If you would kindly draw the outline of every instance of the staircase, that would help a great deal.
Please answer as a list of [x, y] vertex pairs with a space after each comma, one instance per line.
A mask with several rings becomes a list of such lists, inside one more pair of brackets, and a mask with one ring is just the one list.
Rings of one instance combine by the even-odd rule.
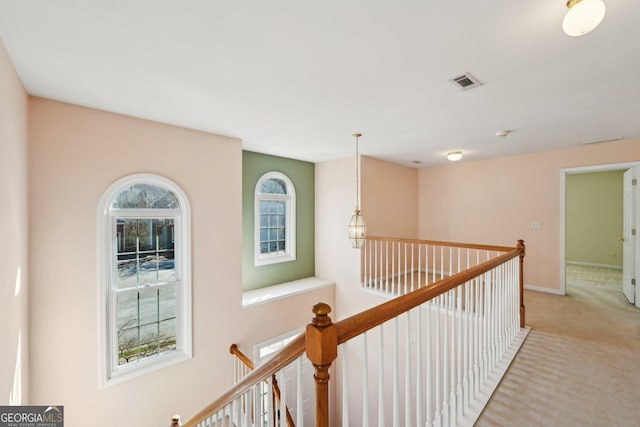
[[[238, 372], [238, 382], [225, 393], [186, 422], [183, 426], [303, 426], [305, 422], [303, 403], [307, 398], [315, 401], [315, 415], [312, 423], [317, 426], [362, 426], [379, 425], [458, 426], [473, 425], [528, 333], [524, 326], [523, 279], [524, 241], [513, 247], [489, 246], [419, 240], [378, 238], [368, 238], [362, 256], [362, 286], [369, 292], [377, 292], [391, 300], [335, 323], [330, 317], [331, 307], [321, 302], [312, 307], [314, 316], [304, 333], [294, 339], [276, 355], [254, 370], [249, 359], [232, 346], [231, 352], [244, 362], [247, 372]], [[302, 362], [309, 359], [314, 367], [314, 391], [303, 387]]]

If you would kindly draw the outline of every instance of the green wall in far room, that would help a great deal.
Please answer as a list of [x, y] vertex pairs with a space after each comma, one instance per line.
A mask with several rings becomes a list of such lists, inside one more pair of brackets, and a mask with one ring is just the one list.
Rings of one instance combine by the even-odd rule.
[[[243, 213], [243, 291], [251, 290], [300, 279], [315, 276], [315, 165], [312, 163], [247, 151], [243, 151], [242, 173], [243, 177], [242, 189]], [[276, 171], [287, 175], [294, 185], [296, 194], [296, 260], [280, 263], [261, 266], [255, 266], [254, 201], [255, 187], [261, 176], [270, 171]]]
[[623, 170], [567, 175], [566, 184], [566, 262], [573, 262], [617, 266], [622, 266], [622, 244], [618, 239], [623, 235]]

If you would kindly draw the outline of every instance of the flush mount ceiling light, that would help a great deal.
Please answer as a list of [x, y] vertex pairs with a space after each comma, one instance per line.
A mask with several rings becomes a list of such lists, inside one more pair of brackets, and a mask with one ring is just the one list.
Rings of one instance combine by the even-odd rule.
[[569, 10], [565, 16], [562, 26], [565, 33], [570, 36], [574, 37], [581, 36], [588, 33], [597, 27], [600, 23], [605, 15], [606, 7], [602, 0], [568, 0], [567, 3]]
[[462, 157], [462, 151], [452, 151], [447, 154], [447, 159], [451, 161], [457, 161], [461, 159]]

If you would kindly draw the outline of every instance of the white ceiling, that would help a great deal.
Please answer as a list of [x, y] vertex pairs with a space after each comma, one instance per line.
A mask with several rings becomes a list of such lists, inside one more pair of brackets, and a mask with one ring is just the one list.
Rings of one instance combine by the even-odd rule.
[[[29, 94], [243, 139], [244, 149], [311, 161], [322, 161], [354, 155], [354, 131], [362, 132], [361, 153], [409, 165], [416, 160], [427, 166], [444, 162], [446, 151], [464, 150], [463, 161], [576, 146], [587, 142], [621, 137], [640, 139], [640, 1], [604, 0], [608, 11], [600, 27], [586, 36], [571, 39], [562, 32], [561, 23], [567, 9], [564, 0], [513, 1], [345, 0], [308, 1], [168, 0], [0, 0], [0, 35]], [[485, 84], [478, 88], [463, 92], [448, 80], [469, 71]], [[505, 129], [514, 131], [508, 138], [497, 138], [494, 132]]]

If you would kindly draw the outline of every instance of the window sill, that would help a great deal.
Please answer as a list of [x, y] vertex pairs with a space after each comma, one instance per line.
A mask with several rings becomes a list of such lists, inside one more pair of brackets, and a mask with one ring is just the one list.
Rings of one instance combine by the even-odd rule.
[[192, 355], [183, 351], [175, 350], [166, 353], [157, 358], [145, 360], [138, 363], [122, 367], [117, 371], [111, 373], [109, 378], [104, 379], [101, 384], [101, 388], [106, 388], [115, 385], [152, 373], [162, 369], [191, 359]]
[[247, 291], [243, 292], [242, 301], [243, 308], [247, 308], [259, 305], [290, 297], [296, 295], [335, 285], [334, 281], [323, 279], [316, 277], [307, 278], [285, 283], [254, 290]]

